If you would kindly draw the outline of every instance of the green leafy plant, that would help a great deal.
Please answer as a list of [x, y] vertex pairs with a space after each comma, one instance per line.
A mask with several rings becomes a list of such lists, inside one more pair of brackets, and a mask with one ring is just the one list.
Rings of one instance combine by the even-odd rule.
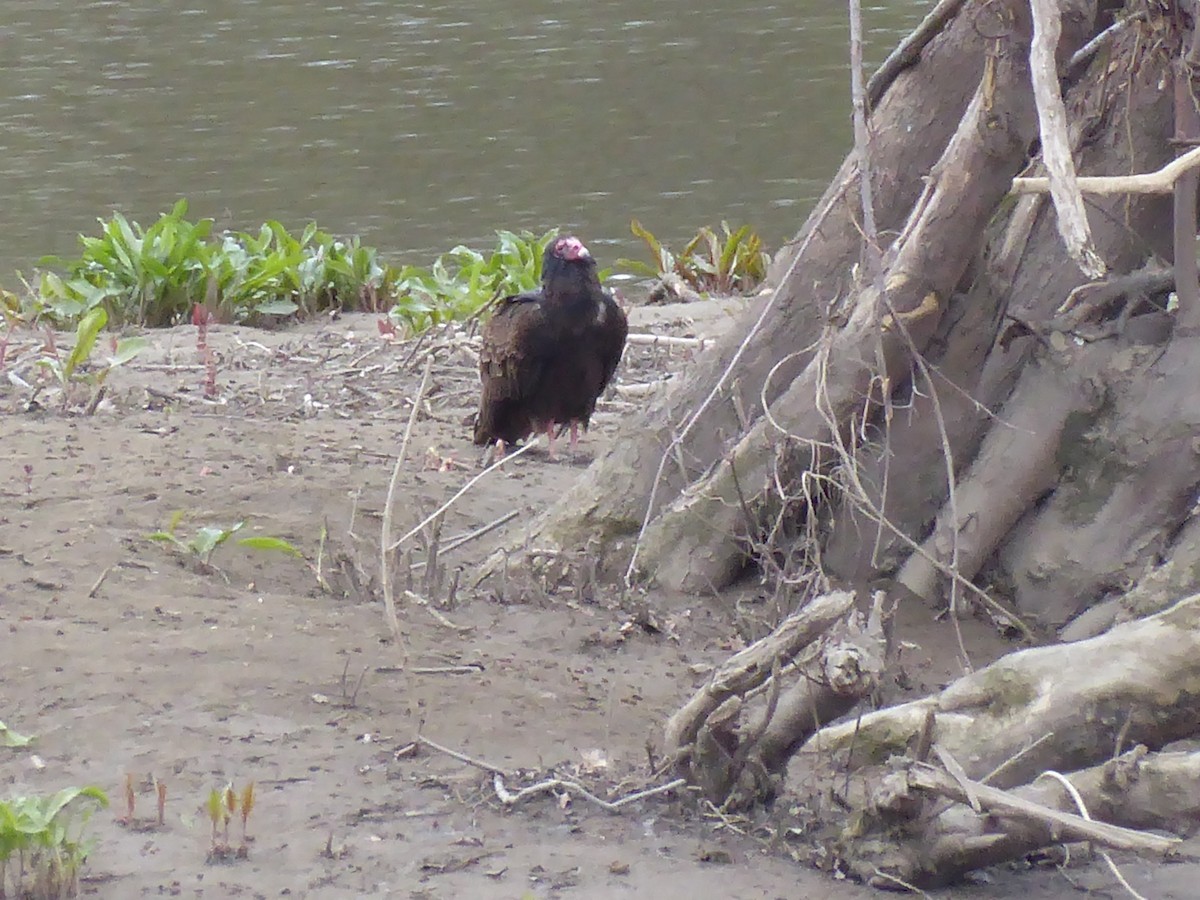
[[[189, 538], [181, 538], [177, 532], [186, 512], [179, 509], [171, 517], [165, 529], [147, 535], [148, 540], [169, 545], [195, 560], [205, 568], [212, 568], [211, 559], [216, 549], [228, 541], [245, 526], [245, 519], [229, 527], [202, 524]], [[239, 539], [236, 544], [254, 550], [279, 552], [302, 559], [304, 554], [284, 539], [262, 535], [257, 535]]]
[[430, 268], [406, 266], [397, 271], [392, 285], [396, 300], [390, 315], [414, 334], [436, 324], [464, 319], [476, 314], [495, 297], [537, 289], [540, 282], [542, 257], [546, 244], [558, 233], [554, 229], [538, 237], [529, 232], [516, 233], [501, 230], [497, 232], [497, 246], [487, 255], [460, 245], [439, 257]]
[[186, 320], [196, 303], [204, 301], [210, 281], [215, 282], [217, 299], [212, 312], [222, 321], [243, 322], [268, 316], [309, 315], [334, 306], [381, 308], [388, 288], [388, 270], [378, 261], [376, 250], [361, 246], [357, 239], [340, 240], [310, 224], [296, 237], [277, 221], [267, 221], [256, 233], [228, 232], [212, 236], [212, 219], [186, 220], [187, 202], [182, 200], [145, 230], [119, 213], [101, 224], [100, 236], [80, 236], [81, 254], [76, 258], [45, 257], [40, 264], [65, 270], [65, 274], [42, 272], [34, 313], [59, 323], [72, 322], [94, 308], [103, 308], [113, 322], [160, 326]]
[[555, 231], [541, 235], [497, 231], [497, 246], [486, 254], [461, 245], [438, 257], [430, 267], [386, 265], [374, 248], [363, 246], [357, 238], [339, 239], [310, 223], [297, 236], [272, 219], [253, 232], [212, 233], [213, 220], [188, 221], [186, 201], [182, 200], [146, 229], [118, 213], [100, 223], [99, 236], [80, 236], [81, 255], [74, 258], [45, 257], [38, 287], [27, 300], [4, 294], [2, 309], [27, 321], [43, 319], [59, 326], [76, 323], [95, 310], [102, 310], [111, 324], [169, 325], [189, 320], [197, 304], [203, 304], [216, 321], [247, 323], [274, 317], [309, 316], [334, 307], [389, 312], [390, 321], [412, 335], [437, 324], [473, 316], [496, 295], [534, 289], [539, 283], [542, 252]]
[[91, 845], [85, 838], [86, 825], [95, 810], [108, 804], [107, 796], [97, 787], [70, 787], [49, 796], [15, 796], [0, 802], [0, 897], [10, 888], [13, 897], [34, 900], [54, 900], [77, 895], [78, 877]]
[[88, 362], [100, 334], [108, 320], [106, 311], [100, 306], [88, 311], [80, 320], [76, 330], [74, 346], [65, 358], [59, 353], [52, 334], [48, 334], [46, 349], [42, 357], [38, 359], [38, 365], [52, 374], [64, 393], [64, 406], [68, 400], [72, 384], [81, 383], [90, 385], [97, 390], [101, 388], [111, 371], [135, 358], [145, 347], [147, 343], [143, 337], [133, 336], [112, 340], [111, 353], [97, 371], [85, 371], [83, 367]]
[[618, 267], [653, 278], [676, 275], [697, 292], [732, 293], [747, 293], [759, 285], [765, 277], [771, 256], [764, 250], [761, 238], [746, 225], [734, 230], [723, 220], [719, 233], [706, 226], [701, 228], [677, 256], [635, 218], [631, 223], [631, 232], [643, 240], [651, 251], [651, 265], [639, 260], [621, 259], [616, 262]]

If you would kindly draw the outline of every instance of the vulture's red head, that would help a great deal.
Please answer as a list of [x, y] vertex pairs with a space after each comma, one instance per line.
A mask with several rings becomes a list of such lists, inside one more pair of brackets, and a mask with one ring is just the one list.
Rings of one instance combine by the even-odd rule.
[[555, 239], [548, 245], [547, 252], [556, 258], [569, 261], [575, 261], [583, 259], [590, 259], [590, 253], [584, 244], [577, 238], [573, 236], [566, 236]]
[[575, 236], [563, 236], [553, 240], [546, 246], [543, 257], [542, 276], [543, 291], [551, 295], [575, 294], [601, 288], [598, 280], [596, 262], [584, 244]]

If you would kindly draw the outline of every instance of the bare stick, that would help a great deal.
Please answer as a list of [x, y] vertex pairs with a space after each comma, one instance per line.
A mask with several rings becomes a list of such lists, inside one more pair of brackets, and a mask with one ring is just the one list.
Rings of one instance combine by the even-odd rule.
[[[1075, 804], [1081, 816], [1088, 821], [1093, 821], [1077, 788], [1062, 774], [1053, 770], [1046, 770], [1038, 778], [1047, 777], [1057, 780]], [[1132, 887], [1106, 851], [1100, 849], [1099, 854], [1104, 860], [1113, 875], [1135, 900], [1148, 900]]]
[[941, 0], [913, 32], [896, 47], [867, 83], [866, 91], [868, 104], [873, 109], [899, 74], [917, 62], [922, 51], [958, 12], [966, 0]]
[[669, 383], [670, 379], [664, 378], [649, 382], [643, 382], [624, 384], [617, 384], [616, 391], [621, 395], [633, 397], [642, 397], [650, 395]]
[[437, 743], [422, 735], [418, 735], [414, 742], [418, 745], [422, 745], [466, 764], [490, 773], [498, 777], [509, 775], [507, 770], [489, 763], [471, 757]]
[[981, 779], [981, 783], [988, 783], [1043, 743], [1054, 737], [1054, 732], [1047, 732], [1027, 746], [1013, 755], [995, 768]]
[[110, 565], [104, 569], [88, 591], [86, 595], [89, 598], [94, 598], [97, 592], [114, 567]]
[[627, 344], [649, 346], [673, 346], [702, 349], [715, 343], [715, 339], [709, 338], [700, 338], [637, 333], [627, 335]]
[[1057, 0], [1030, 0], [1033, 16], [1033, 32], [1030, 50], [1030, 68], [1039, 123], [1043, 159], [1049, 175], [1050, 192], [1057, 214], [1058, 229], [1071, 257], [1082, 271], [1091, 278], [1100, 278], [1107, 268], [1093, 246], [1082, 195], [1077, 184], [1077, 177], [1067, 130], [1067, 116], [1059, 85], [1056, 52], [1061, 35], [1061, 11]]
[[1111, 40], [1132, 22], [1141, 17], [1135, 14], [1125, 18], [1119, 19], [1098, 34], [1073, 54], [1064, 70], [1069, 77], [1075, 74], [1077, 70], [1087, 63], [1103, 44]]
[[[511, 510], [493, 521], [451, 540], [446, 546], [441, 549], [441, 553], [447, 553], [483, 536], [507, 523], [520, 514], [520, 510]], [[425, 561], [413, 563], [411, 567], [414, 571], [427, 565]]]
[[413, 400], [412, 410], [401, 443], [391, 476], [382, 517], [381, 534], [381, 585], [387, 621], [394, 640], [401, 649], [403, 658], [407, 663], [408, 651], [400, 631], [391, 578], [391, 560], [392, 548], [390, 544], [392, 520], [394, 509], [394, 499], [401, 471], [417, 416], [428, 384], [433, 363], [433, 356], [429, 355], [417, 393]]
[[464, 632], [472, 630], [470, 626], [462, 626], [455, 624], [434, 607], [427, 599], [410, 590], [404, 590], [403, 594], [406, 599], [425, 609], [436, 621], [444, 627], [457, 632]]
[[862, 25], [861, 0], [849, 0], [851, 85], [855, 150], [860, 175], [859, 183], [864, 244], [862, 258], [867, 280], [874, 280], [879, 268], [879, 249], [877, 243], [877, 227], [873, 205], [872, 180], [871, 135], [867, 124], [865, 91], [863, 78]]
[[949, 751], [939, 745], [934, 744], [932, 749], [949, 774], [953, 777], [967, 798], [967, 802], [977, 814], [982, 812], [982, 806], [973, 788], [973, 784], [962, 767]]
[[447, 510], [460, 498], [486, 476], [509, 461], [539, 445], [542, 437], [538, 436], [533, 438], [516, 450], [501, 457], [472, 478], [448, 500], [404, 535], [385, 548], [388, 553], [392, 552], [419, 532], [432, 521]]
[[[1082, 176], [1077, 178], [1077, 185], [1081, 192], [1102, 195], [1127, 194], [1168, 194], [1173, 192], [1175, 182], [1186, 173], [1200, 167], [1200, 147], [1196, 147], [1154, 172], [1123, 176]], [[1050, 189], [1049, 179], [1045, 177], [1019, 177], [1013, 179], [1012, 193], [1047, 193]]]
[[485, 671], [484, 667], [476, 662], [462, 665], [447, 666], [413, 667], [407, 669], [396, 666], [377, 666], [374, 671], [379, 674], [400, 674], [405, 673], [419, 675], [450, 674], [480, 674]]
[[564, 790], [575, 793], [609, 812], [618, 812], [623, 807], [634, 802], [674, 790], [688, 784], [684, 778], [678, 778], [659, 786], [636, 792], [614, 801], [607, 801], [597, 796], [575, 782], [561, 779], [549, 779], [527, 787], [513, 793], [506, 790], [501, 773], [495, 773], [493, 780], [493, 786], [498, 798], [507, 806], [513, 806], [532, 796], [556, 790]]

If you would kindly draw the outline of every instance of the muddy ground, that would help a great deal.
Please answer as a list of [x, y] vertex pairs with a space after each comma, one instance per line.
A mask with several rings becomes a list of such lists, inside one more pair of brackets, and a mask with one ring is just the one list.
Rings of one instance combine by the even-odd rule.
[[[149, 350], [108, 378], [105, 396], [87, 416], [91, 387], [33, 390], [45, 337], [19, 330], [11, 336], [0, 373], [0, 721], [37, 738], [28, 750], [0, 750], [3, 792], [50, 792], [72, 783], [102, 786], [114, 805], [96, 816], [84, 892], [93, 896], [520, 898], [528, 897], [857, 898], [876, 892], [829, 878], [805, 865], [808, 847], [787, 837], [805, 823], [787, 802], [757, 821], [722, 820], [677, 797], [645, 800], [614, 816], [578, 799], [548, 796], [505, 810], [485, 774], [443, 754], [409, 752], [414, 733], [516, 773], [511, 790], [555, 770], [618, 794], [647, 786], [647, 742], [713, 664], [744, 644], [745, 625], [714, 599], [650, 595], [659, 631], [644, 630], [614, 590], [501, 596], [470, 591], [470, 575], [504, 534], [503, 528], [441, 555], [448, 575], [436, 589], [414, 570], [413, 589], [446, 600], [455, 569], [463, 569], [454, 600], [440, 609], [455, 629], [408, 602], [399, 610], [411, 665], [451, 671], [401, 675], [375, 586], [381, 517], [391, 470], [426, 355], [436, 349], [431, 383], [398, 485], [395, 528], [402, 533], [455, 492], [479, 467], [467, 424], [477, 395], [470, 344], [443, 336], [414, 347], [382, 335], [373, 316], [347, 316], [277, 331], [213, 327], [218, 400], [206, 400], [194, 326], [151, 333]], [[562, 493], [641, 400], [635, 387], [606, 398], [575, 465], [530, 451], [468, 493], [445, 517], [442, 545], [513, 510], [530, 515]], [[997, 871], [945, 897], [1061, 897], [1089, 887], [1111, 897], [1121, 892], [1106, 871], [1094, 867]], [[925, 608], [905, 609], [906, 677], [915, 692], [933, 688], [958, 674], [954, 639]], [[258, 785], [246, 858], [212, 862], [205, 798], [214, 787]], [[635, 309], [633, 331], [712, 336], [728, 326], [735, 303]], [[182, 539], [200, 526], [247, 521], [243, 530], [213, 554], [210, 569], [146, 538], [178, 512]], [[693, 350], [631, 347], [619, 377], [626, 388], [681, 372]], [[1194, 897], [1194, 867], [1157, 868], [1129, 861], [1125, 873], [1148, 897]], [[1010, 648], [984, 624], [967, 623], [977, 664]], [[307, 562], [233, 543], [250, 534], [284, 538], [304, 552]], [[165, 826], [153, 827], [155, 778], [167, 789]], [[134, 824], [121, 824], [127, 776], [138, 793]], [[424, 562], [427, 548], [420, 537], [411, 543], [410, 566]]]

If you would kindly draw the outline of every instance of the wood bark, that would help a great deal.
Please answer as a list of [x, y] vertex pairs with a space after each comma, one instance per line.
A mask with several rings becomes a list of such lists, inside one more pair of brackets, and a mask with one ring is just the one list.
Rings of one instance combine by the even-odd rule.
[[[1059, 444], [1087, 433], [1109, 394], [1108, 359], [1140, 343], [1162, 342], [1171, 323], [1151, 314], [1104, 326], [1119, 339], [1077, 348], [1071, 322], [1060, 323], [1055, 309], [1085, 283], [1077, 268], [1062, 265], [1054, 211], [1026, 194], [992, 237], [967, 291], [954, 295], [943, 331], [926, 354], [938, 377], [903, 399], [904, 414], [893, 416], [887, 431], [858, 453], [858, 476], [873, 506], [908, 537], [903, 540], [856, 509], [853, 497], [827, 511], [831, 529], [820, 559], [827, 572], [857, 584], [893, 575], [930, 602], [944, 602], [944, 580], [928, 556], [943, 565], [958, 562], [960, 574], [971, 578], [1009, 536], [1012, 525], [1060, 478]], [[1143, 40], [1134, 26], [1118, 36], [1119, 40], [1067, 94], [1073, 140], [1084, 171], [1153, 170], [1170, 158], [1170, 99], [1160, 88], [1168, 69], [1164, 58], [1137, 59], [1136, 49]], [[1148, 253], [1170, 258], [1170, 209], [1159, 196], [1089, 198], [1097, 249], [1119, 271], [1139, 270]], [[1165, 291], [1161, 277], [1116, 277], [1085, 292], [1100, 307], [1120, 308], [1128, 296], [1135, 305], [1146, 288]], [[1023, 616], [1040, 617], [1037, 603], [1051, 591], [1025, 598], [1019, 588], [1009, 595]], [[966, 480], [956, 491], [957, 511], [945, 506], [949, 465]], [[924, 554], [911, 555], [911, 543], [927, 533], [936, 513], [939, 529], [923, 543]], [[1014, 320], [1041, 328], [1037, 335], [1013, 338]], [[1145, 558], [1124, 564], [1118, 579], [1136, 578]], [[1047, 340], [1056, 327], [1067, 337], [1050, 349]], [[998, 579], [1002, 586], [1011, 580], [1002, 569]], [[957, 520], [958, 546], [950, 541]], [[1138, 113], [1138, 127], [1131, 130], [1133, 111]]]
[[[1005, 195], [1037, 132], [1028, 65], [1031, 24], [1023, 2], [1005, 6], [1012, 29], [990, 50], [988, 70], [958, 129], [934, 169], [927, 201], [917, 206], [894, 249], [883, 297], [867, 286], [854, 299], [846, 326], [827, 330], [820, 353], [794, 379], [767, 416], [750, 428], [730, 451], [726, 460], [657, 515], [644, 537], [643, 573], [674, 589], [696, 590], [727, 585], [744, 563], [745, 515], [761, 516], [777, 483], [780, 454], [796, 458], [795, 444], [806, 454], [851, 437], [846, 429], [863, 415], [863, 399], [871, 397], [877, 377], [889, 388], [906, 382], [914, 354], [922, 353], [935, 333], [948, 298], [981, 244], [996, 206]], [[1088, 26], [1072, 28], [1063, 51], [1069, 54], [1091, 34]], [[879, 328], [884, 309], [892, 311], [902, 322]], [[1071, 18], [1082, 25], [1086, 15]]]

